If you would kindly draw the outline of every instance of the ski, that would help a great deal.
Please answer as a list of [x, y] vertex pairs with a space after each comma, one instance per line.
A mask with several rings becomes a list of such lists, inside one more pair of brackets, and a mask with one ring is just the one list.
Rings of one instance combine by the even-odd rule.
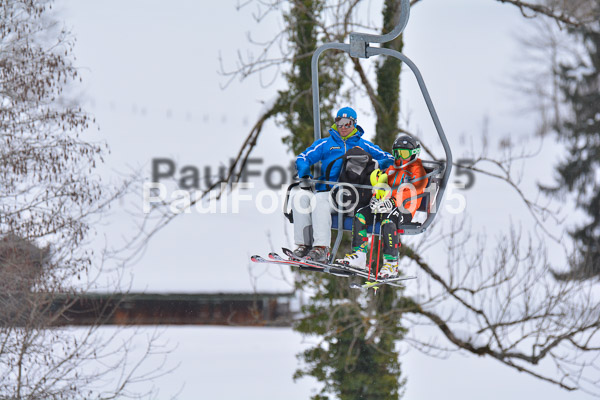
[[366, 289], [373, 288], [375, 291], [380, 288], [381, 285], [388, 285], [396, 287], [405, 287], [398, 283], [403, 281], [415, 279], [417, 278], [414, 276], [408, 276], [406, 277], [400, 277], [383, 280], [368, 281], [361, 285], [356, 283], [350, 284], [350, 288], [355, 289]]
[[[357, 272], [359, 271], [354, 271], [347, 269], [342, 266], [325, 264], [321, 263], [315, 263], [309, 260], [304, 259], [296, 257], [292, 255], [289, 259], [285, 259], [280, 256], [276, 253], [270, 253], [269, 256], [271, 259], [280, 261], [289, 262], [295, 262], [310, 266], [317, 267], [321, 268], [323, 272], [330, 273], [336, 275], [341, 275], [345, 276], [358, 275]], [[285, 252], [288, 249], [284, 249]]]
[[322, 267], [311, 266], [293, 261], [280, 260], [272, 260], [264, 258], [258, 255], [251, 256], [251, 261], [257, 263], [277, 264], [282, 265], [287, 265], [300, 268], [301, 269], [312, 271], [317, 271], [322, 272]]
[[[309, 265], [325, 268], [327, 267], [332, 268], [338, 268], [350, 272], [354, 275], [362, 277], [369, 280], [363, 285], [359, 285], [360, 288], [368, 288], [372, 287], [376, 289], [381, 285], [387, 284], [388, 285], [398, 287], [405, 287], [398, 282], [415, 279], [417, 278], [414, 276], [399, 277], [386, 279], [375, 279], [370, 281], [371, 277], [367, 272], [354, 268], [348, 265], [336, 263], [328, 264], [318, 262], [311, 260], [302, 259], [294, 256], [292, 251], [286, 248], [282, 248], [283, 253], [291, 260], [303, 262]], [[357, 284], [352, 284], [351, 287], [355, 289]], [[280, 257], [281, 261], [286, 259]]]
[[307, 263], [311, 265], [323, 267], [323, 268], [328, 267], [330, 268], [333, 267], [339, 268], [351, 272], [355, 275], [363, 277], [370, 280], [369, 274], [363, 270], [357, 269], [345, 264], [334, 263], [328, 264], [306, 259], [304, 258], [299, 258], [295, 256], [292, 251], [286, 248], [282, 248], [284, 253], [290, 260], [294, 260], [301, 261]]
[[336, 276], [348, 277], [357, 276], [368, 280], [363, 285], [355, 283], [350, 284], [350, 288], [357, 289], [367, 289], [372, 288], [376, 291], [383, 285], [388, 285], [396, 287], [405, 287], [399, 282], [417, 278], [413, 276], [400, 277], [385, 279], [376, 279], [372, 280], [368, 273], [358, 269], [353, 268], [349, 265], [334, 263], [330, 264], [322, 263], [302, 258], [295, 257], [290, 249], [282, 248], [284, 254], [290, 258], [286, 259], [274, 252], [268, 254], [269, 259], [256, 255], [251, 256], [251, 262], [286, 265], [298, 268], [302, 270], [309, 271], [324, 272]]
[[332, 268], [328, 266], [326, 269], [321, 266], [305, 263], [307, 262], [292, 260], [286, 260], [282, 258], [275, 253], [270, 253], [269, 255], [270, 259], [266, 259], [258, 255], [251, 256], [251, 261], [258, 263], [266, 263], [283, 265], [287, 265], [298, 268], [302, 270], [322, 272], [326, 272], [338, 276], [352, 276], [353, 274], [349, 271], [344, 270], [339, 268]]

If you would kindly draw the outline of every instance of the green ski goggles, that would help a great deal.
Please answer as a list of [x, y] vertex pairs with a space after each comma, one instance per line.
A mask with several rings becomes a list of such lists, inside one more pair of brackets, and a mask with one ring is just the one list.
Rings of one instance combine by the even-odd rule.
[[400, 159], [400, 158], [405, 160], [409, 158], [413, 155], [418, 155], [420, 152], [420, 148], [412, 149], [408, 149], [396, 148], [398, 149], [393, 149], [393, 155], [395, 159]]

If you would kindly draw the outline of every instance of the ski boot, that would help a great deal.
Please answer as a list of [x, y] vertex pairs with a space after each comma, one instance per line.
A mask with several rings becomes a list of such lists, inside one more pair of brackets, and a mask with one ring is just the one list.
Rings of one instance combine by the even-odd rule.
[[379, 279], [383, 280], [397, 277], [399, 275], [398, 268], [398, 260], [386, 260], [384, 259], [383, 265], [377, 277]]
[[355, 252], [348, 254], [343, 259], [339, 259], [335, 260], [339, 263], [344, 264], [350, 265], [349, 266], [363, 271], [367, 271], [366, 261], [367, 255], [365, 252], [359, 251], [355, 251]]
[[293, 252], [294, 256], [298, 258], [302, 258], [307, 256], [309, 253], [311, 249], [311, 246], [307, 245], [299, 245]]
[[314, 246], [309, 252], [306, 259], [311, 260], [317, 262], [324, 263], [328, 263], [329, 253], [330, 255], [329, 248], [330, 247], [324, 246]]

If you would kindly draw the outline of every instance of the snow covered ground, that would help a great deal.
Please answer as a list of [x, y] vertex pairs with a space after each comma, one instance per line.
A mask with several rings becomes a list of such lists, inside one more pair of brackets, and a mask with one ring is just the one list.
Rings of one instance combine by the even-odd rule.
[[[280, 399], [299, 400], [308, 399], [320, 385], [311, 378], [304, 378], [294, 382], [292, 376], [298, 366], [296, 355], [311, 344], [289, 328], [170, 327], [158, 327], [161, 342], [166, 342], [175, 348], [170, 354], [165, 368], [178, 366], [173, 373], [148, 382], [141, 382], [137, 387], [141, 392], [153, 385], [158, 391], [156, 398], [165, 399], [175, 395], [181, 400], [208, 399], [221, 399], [276, 400]], [[467, 400], [542, 399], [592, 400], [591, 396], [578, 392], [570, 393], [504, 367], [492, 360], [481, 359], [477, 360], [457, 354], [440, 361], [412, 350], [402, 356], [402, 372], [408, 379], [403, 399], [422, 400], [438, 398]], [[145, 372], [161, 364], [162, 357], [154, 357], [144, 367]], [[143, 338], [154, 332], [154, 328], [137, 328], [137, 337]], [[108, 334], [115, 328], [101, 328]]]

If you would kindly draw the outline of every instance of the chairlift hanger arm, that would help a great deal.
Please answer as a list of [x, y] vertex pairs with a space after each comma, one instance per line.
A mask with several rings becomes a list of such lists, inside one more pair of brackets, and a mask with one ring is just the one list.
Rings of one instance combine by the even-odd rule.
[[[384, 48], [376, 48], [368, 47], [367, 52], [368, 56], [377, 55], [384, 55], [394, 57], [405, 63], [411, 70], [416, 78], [438, 135], [444, 149], [446, 157], [446, 166], [440, 186], [440, 190], [436, 199], [436, 210], [440, 209], [441, 203], [451, 172], [453, 159], [451, 150], [447, 139], [436, 111], [422, 76], [416, 65], [407, 57], [403, 54], [395, 50]], [[425, 230], [433, 220], [429, 219], [422, 225]]]
[[319, 98], [318, 61], [320, 56], [325, 50], [334, 49], [345, 51], [352, 57], [368, 58], [369, 54], [367, 50], [369, 43], [385, 43], [393, 40], [401, 34], [405, 28], [408, 22], [410, 14], [410, 0], [401, 0], [401, 5], [399, 9], [400, 16], [398, 18], [399, 22], [393, 30], [387, 34], [379, 35], [355, 32], [350, 33], [350, 44], [340, 43], [326, 43], [317, 48], [312, 57], [311, 62], [313, 101], [314, 135], [315, 141], [321, 138]]
[[400, 8], [397, 12], [401, 15], [398, 16], [398, 23], [393, 30], [387, 33], [388, 34], [378, 35], [355, 32], [350, 33], [350, 57], [368, 58], [369, 56], [367, 50], [369, 43], [384, 43], [392, 41], [402, 33], [408, 22], [410, 14], [410, 0], [402, 0]]

